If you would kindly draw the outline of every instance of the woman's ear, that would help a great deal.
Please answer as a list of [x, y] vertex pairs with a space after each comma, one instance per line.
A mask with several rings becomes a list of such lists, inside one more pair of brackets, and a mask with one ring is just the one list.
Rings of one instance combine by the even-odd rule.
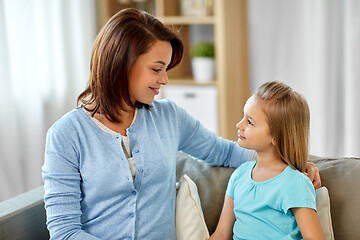
[[272, 140], [272, 145], [276, 146], [274, 145], [276, 145], [276, 141], [274, 137]]

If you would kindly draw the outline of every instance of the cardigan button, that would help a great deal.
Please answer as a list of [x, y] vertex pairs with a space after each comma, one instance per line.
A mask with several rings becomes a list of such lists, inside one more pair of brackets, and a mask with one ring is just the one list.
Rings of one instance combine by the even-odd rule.
[[137, 149], [133, 152], [138, 153], [139, 153], [139, 150]]

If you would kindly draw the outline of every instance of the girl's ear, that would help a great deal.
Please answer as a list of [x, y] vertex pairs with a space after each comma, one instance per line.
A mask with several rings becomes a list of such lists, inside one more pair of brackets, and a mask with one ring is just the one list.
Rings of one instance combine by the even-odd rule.
[[276, 146], [274, 145], [276, 145], [276, 141], [274, 137], [272, 140], [272, 145]]

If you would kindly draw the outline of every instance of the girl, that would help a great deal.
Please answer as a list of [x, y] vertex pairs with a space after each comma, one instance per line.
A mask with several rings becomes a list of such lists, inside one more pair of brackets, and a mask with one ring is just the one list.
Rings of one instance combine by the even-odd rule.
[[262, 85], [254, 95], [247, 100], [244, 109], [244, 118], [237, 124], [238, 134], [238, 144], [244, 148], [255, 150], [256, 154], [256, 160], [247, 162], [236, 169], [229, 180], [224, 205], [217, 228], [210, 239], [298, 239], [325, 239], [322, 230], [316, 211], [315, 190], [310, 180], [304, 173], [308, 157], [308, 140], [310, 116], [306, 99], [283, 83], [275, 82], [270, 82]]

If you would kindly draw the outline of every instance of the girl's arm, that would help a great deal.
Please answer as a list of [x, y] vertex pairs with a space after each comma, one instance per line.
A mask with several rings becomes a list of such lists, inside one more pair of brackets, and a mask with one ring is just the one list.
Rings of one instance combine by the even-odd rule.
[[317, 214], [315, 210], [310, 208], [300, 207], [302, 208], [292, 208], [295, 217], [301, 233], [303, 237], [304, 240], [310, 240], [314, 239], [319, 240], [325, 240], [325, 238], [319, 219]]
[[226, 194], [223, 207], [218, 224], [215, 231], [211, 236], [209, 240], [217, 240], [217, 239], [221, 240], [232, 239], [233, 235], [233, 231], [232, 231], [235, 220], [234, 207], [234, 202], [233, 198], [232, 198]]

